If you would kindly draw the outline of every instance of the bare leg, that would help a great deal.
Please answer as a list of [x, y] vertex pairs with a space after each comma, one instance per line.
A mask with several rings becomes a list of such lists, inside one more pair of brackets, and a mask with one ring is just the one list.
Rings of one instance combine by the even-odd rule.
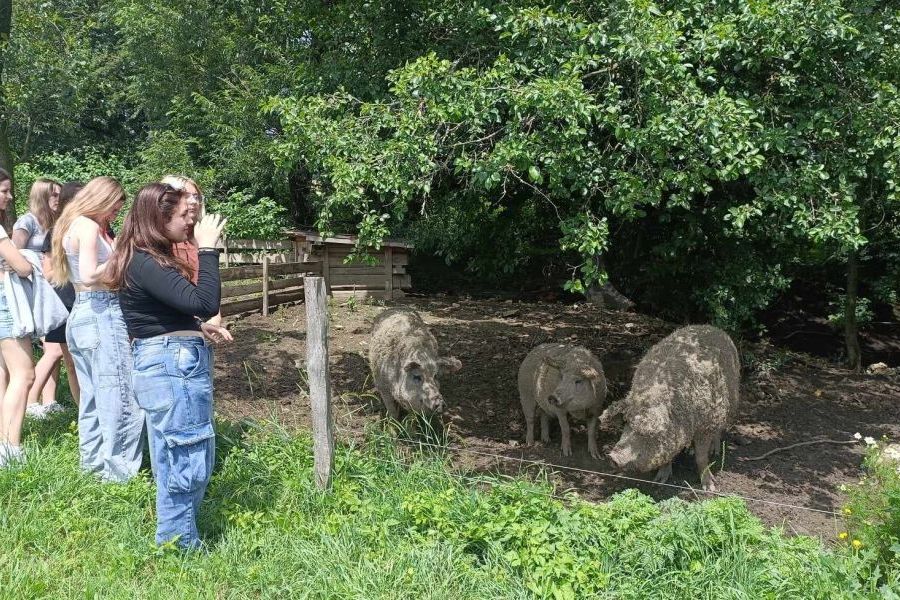
[[541, 440], [545, 445], [549, 444], [550, 440], [549, 427], [549, 416], [541, 407], [536, 409], [540, 412], [541, 424]]
[[571, 456], [572, 452], [570, 428], [567, 417], [567, 413], [564, 411], [557, 412], [557, 415], [561, 430], [561, 447], [563, 456]]
[[74, 363], [72, 356], [69, 351], [67, 345], [61, 344], [63, 359], [66, 365], [66, 373], [70, 391], [73, 399], [77, 406], [80, 402], [80, 386], [78, 381]]
[[60, 344], [49, 342], [44, 342], [44, 353], [34, 368], [34, 383], [31, 387], [28, 394], [28, 404], [37, 404], [40, 396], [45, 406], [55, 401], [55, 397], [58, 377], [58, 368], [59, 362], [63, 355], [62, 349]]
[[672, 472], [672, 464], [673, 463], [669, 462], [658, 469], [653, 481], [657, 483], [666, 483], [670, 477]]
[[14, 446], [19, 446], [21, 442], [21, 434], [27, 400], [28, 391], [34, 380], [34, 368], [31, 351], [31, 341], [28, 337], [15, 339], [9, 338], [0, 340], [0, 348], [9, 378], [0, 403], [0, 443], [4, 442]]
[[587, 432], [588, 438], [588, 449], [591, 456], [595, 459], [600, 459], [600, 453], [598, 448], [596, 436], [598, 423], [598, 418], [593, 415], [588, 415], [588, 422]]
[[715, 482], [709, 467], [709, 458], [713, 436], [704, 436], [694, 440], [695, 458], [697, 468], [703, 489], [709, 491], [715, 491]]

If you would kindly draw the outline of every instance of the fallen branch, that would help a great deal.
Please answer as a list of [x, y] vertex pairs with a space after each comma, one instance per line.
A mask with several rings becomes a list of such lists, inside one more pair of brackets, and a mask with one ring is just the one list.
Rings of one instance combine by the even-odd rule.
[[843, 440], [817, 439], [819, 440], [814, 440], [796, 443], [783, 447], [776, 448], [759, 456], [753, 457], [742, 457], [737, 460], [744, 461], [755, 461], [764, 459], [773, 454], [798, 447], [824, 443], [840, 445], [858, 444], [858, 440]]

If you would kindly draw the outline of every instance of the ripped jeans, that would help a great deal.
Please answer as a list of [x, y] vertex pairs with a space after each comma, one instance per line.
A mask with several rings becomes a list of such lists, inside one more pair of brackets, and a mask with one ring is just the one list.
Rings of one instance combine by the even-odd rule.
[[138, 404], [146, 412], [152, 465], [157, 488], [157, 522], [156, 543], [161, 544], [174, 540], [179, 547], [188, 549], [201, 546], [197, 526], [197, 515], [213, 469], [215, 454], [215, 436], [213, 426], [212, 350], [201, 336], [160, 336], [152, 338], [135, 340], [132, 344], [134, 361], [133, 385]]

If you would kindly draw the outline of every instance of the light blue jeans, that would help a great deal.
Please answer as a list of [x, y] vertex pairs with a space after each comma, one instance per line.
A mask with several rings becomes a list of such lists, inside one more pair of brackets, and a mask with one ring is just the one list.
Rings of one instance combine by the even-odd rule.
[[197, 515], [213, 470], [215, 455], [215, 436], [213, 426], [212, 348], [200, 336], [161, 336], [152, 338], [135, 340], [132, 345], [134, 358], [133, 385], [138, 403], [146, 413], [150, 443], [151, 458], [157, 489], [157, 524], [156, 543], [161, 544], [174, 540], [182, 548], [196, 548], [201, 545], [197, 525]]
[[135, 400], [131, 385], [132, 358], [125, 324], [116, 293], [108, 291], [79, 292], [68, 320], [66, 336], [81, 390], [78, 419], [80, 457], [82, 469], [99, 474], [106, 481], [125, 482], [136, 475], [142, 463], [144, 415]]

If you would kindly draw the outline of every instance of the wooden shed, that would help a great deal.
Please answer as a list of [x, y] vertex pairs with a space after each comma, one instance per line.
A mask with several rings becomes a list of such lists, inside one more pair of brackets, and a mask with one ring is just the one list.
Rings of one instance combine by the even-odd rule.
[[358, 239], [351, 235], [338, 235], [324, 239], [318, 232], [306, 230], [288, 231], [288, 238], [293, 241], [295, 261], [305, 263], [319, 263], [328, 293], [336, 297], [356, 296], [362, 298], [369, 296], [386, 299], [394, 299], [404, 296], [404, 290], [411, 288], [411, 279], [406, 269], [412, 244], [396, 239], [385, 239], [379, 250], [370, 252], [374, 262], [346, 262]]

